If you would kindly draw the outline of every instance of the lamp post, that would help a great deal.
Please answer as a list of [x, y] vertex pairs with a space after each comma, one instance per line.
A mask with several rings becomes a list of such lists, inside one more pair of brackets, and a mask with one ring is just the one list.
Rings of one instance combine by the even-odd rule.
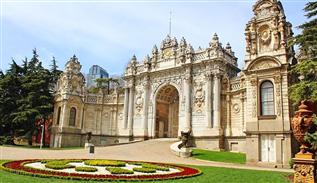
[[42, 149], [43, 143], [44, 130], [44, 126], [42, 123], [41, 128], [41, 138], [40, 145], [40, 149]]

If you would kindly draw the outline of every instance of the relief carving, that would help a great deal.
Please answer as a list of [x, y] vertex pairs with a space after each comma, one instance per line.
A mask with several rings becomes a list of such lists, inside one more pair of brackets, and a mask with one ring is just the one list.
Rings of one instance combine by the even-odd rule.
[[205, 101], [205, 92], [203, 90], [201, 85], [199, 85], [196, 90], [195, 93], [194, 97], [194, 101], [195, 111], [199, 113], [201, 113], [203, 108], [203, 105]]
[[135, 106], [137, 115], [138, 114], [140, 114], [143, 108], [143, 104], [144, 100], [142, 96], [143, 92], [142, 90], [138, 90], [136, 95]]
[[252, 100], [253, 98], [252, 103], [252, 117], [255, 118], [257, 117], [257, 104], [256, 99], [257, 101], [257, 79], [258, 78], [252, 77], [250, 82], [253, 87], [252, 88]]
[[280, 94], [281, 90], [280, 92], [281, 82], [281, 76], [279, 75], [275, 76], [274, 75], [274, 79], [276, 88], [276, 99], [277, 111], [277, 115], [280, 116], [281, 114], [281, 99], [280, 95], [281, 96]]
[[259, 61], [254, 64], [250, 69], [251, 70], [260, 70], [272, 68], [277, 67], [279, 67], [279, 64], [277, 62], [270, 60], [261, 60], [263, 61]]
[[313, 183], [314, 181], [314, 167], [313, 165], [299, 164], [295, 164], [294, 167], [295, 172], [294, 175], [294, 183]]
[[233, 104], [232, 108], [233, 112], [237, 114], [238, 113], [240, 112], [240, 107], [238, 103], [234, 103], [236, 104]]

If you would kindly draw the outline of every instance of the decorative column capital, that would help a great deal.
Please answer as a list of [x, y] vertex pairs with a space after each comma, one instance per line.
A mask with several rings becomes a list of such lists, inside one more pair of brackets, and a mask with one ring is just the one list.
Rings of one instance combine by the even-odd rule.
[[208, 71], [204, 74], [205, 78], [206, 81], [211, 81], [213, 76], [213, 75], [211, 71]]
[[273, 77], [276, 84], [282, 83], [281, 82], [282, 79], [280, 75], [277, 75]]
[[252, 78], [251, 77], [250, 82], [252, 86], [256, 86], [258, 81], [257, 82], [257, 78]]
[[213, 75], [214, 79], [221, 79], [221, 74], [219, 73], [214, 73]]

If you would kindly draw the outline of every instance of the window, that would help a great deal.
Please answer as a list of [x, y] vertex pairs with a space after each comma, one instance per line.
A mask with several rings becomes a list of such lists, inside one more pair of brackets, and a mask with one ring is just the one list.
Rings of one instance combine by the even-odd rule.
[[266, 116], [275, 115], [274, 104], [274, 88], [272, 82], [268, 81], [264, 81], [261, 85], [260, 87], [260, 91], [261, 99], [260, 97], [261, 109], [261, 116]]
[[69, 122], [69, 126], [75, 126], [76, 116], [76, 108], [74, 107], [73, 106], [70, 110]]
[[62, 107], [58, 107], [57, 120], [56, 124], [59, 124], [60, 120], [61, 108]]

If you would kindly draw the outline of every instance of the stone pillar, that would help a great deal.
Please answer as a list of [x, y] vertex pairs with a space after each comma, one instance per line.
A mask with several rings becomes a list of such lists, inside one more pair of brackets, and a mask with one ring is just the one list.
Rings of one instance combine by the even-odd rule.
[[129, 89], [127, 86], [125, 89], [124, 107], [123, 122], [123, 128], [126, 129], [127, 127], [128, 117], [129, 101]]
[[213, 113], [214, 117], [213, 124], [213, 128], [219, 129], [220, 127], [220, 119], [221, 101], [220, 81], [220, 74], [216, 74], [215, 76], [214, 74], [214, 78], [213, 93], [214, 94], [213, 101]]
[[185, 80], [184, 84], [185, 96], [186, 100], [185, 98], [185, 118], [186, 124], [185, 126], [186, 130], [190, 130], [191, 128], [191, 75], [187, 75], [184, 79]]
[[134, 88], [132, 87], [130, 87], [129, 100], [128, 118], [128, 122], [129, 134], [130, 135], [132, 134], [133, 126], [133, 121], [134, 105]]
[[144, 116], [143, 120], [144, 136], [145, 139], [149, 138], [148, 137], [148, 107], [149, 101], [148, 97], [149, 91], [148, 92], [149, 88], [149, 84], [147, 79], [144, 83], [144, 103], [143, 118]]
[[294, 176], [294, 183], [317, 183], [316, 172], [317, 165], [317, 161], [314, 156], [309, 157], [305, 154], [298, 154], [300, 153], [296, 154], [295, 158], [293, 158], [294, 162], [294, 166], [293, 167], [295, 171]]
[[227, 107], [226, 105], [227, 111], [227, 120], [226, 131], [226, 135], [232, 136], [230, 135], [232, 135], [232, 131], [231, 116], [231, 99], [229, 94], [228, 96], [227, 94], [226, 99]]
[[207, 128], [211, 128], [213, 127], [212, 122], [213, 124], [212, 113], [212, 104], [211, 106], [212, 102], [212, 77], [211, 73], [209, 73], [205, 75], [205, 79], [207, 83], [207, 90], [206, 107], [206, 111], [207, 115], [206, 113], [207, 119]]

